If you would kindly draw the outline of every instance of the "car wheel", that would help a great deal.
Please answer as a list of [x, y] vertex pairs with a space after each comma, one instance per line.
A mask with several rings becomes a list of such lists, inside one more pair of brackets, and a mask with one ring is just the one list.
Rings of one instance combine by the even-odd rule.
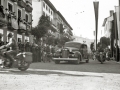
[[55, 61], [55, 64], [59, 64], [61, 62], [59, 61]]
[[87, 58], [86, 63], [89, 63], [89, 59], [88, 60]]
[[80, 56], [78, 56], [77, 61], [74, 63], [78, 65], [79, 63], [80, 65]]

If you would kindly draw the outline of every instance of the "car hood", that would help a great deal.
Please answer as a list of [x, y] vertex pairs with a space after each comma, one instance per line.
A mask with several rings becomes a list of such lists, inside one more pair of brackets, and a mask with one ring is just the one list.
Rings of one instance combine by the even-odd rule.
[[64, 47], [63, 49], [67, 48], [68, 49], [70, 50], [68, 51], [78, 51], [79, 49], [78, 48], [70, 47]]

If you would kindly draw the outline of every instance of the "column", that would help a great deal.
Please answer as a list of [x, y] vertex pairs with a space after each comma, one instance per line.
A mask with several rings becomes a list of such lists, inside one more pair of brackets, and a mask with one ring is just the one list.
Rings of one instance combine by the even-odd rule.
[[33, 41], [33, 37], [35, 37], [33, 35], [29, 35], [29, 41], [32, 45]]
[[17, 42], [17, 30], [14, 30], [14, 37], [16, 40]]
[[22, 43], [26, 42], [25, 41], [25, 33], [22, 33]]

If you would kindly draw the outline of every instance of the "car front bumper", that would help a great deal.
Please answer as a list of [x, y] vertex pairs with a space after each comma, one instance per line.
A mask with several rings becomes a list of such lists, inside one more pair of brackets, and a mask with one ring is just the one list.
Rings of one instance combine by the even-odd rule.
[[61, 61], [77, 61], [79, 59], [75, 58], [52, 58], [53, 61], [58, 61], [56, 60]]

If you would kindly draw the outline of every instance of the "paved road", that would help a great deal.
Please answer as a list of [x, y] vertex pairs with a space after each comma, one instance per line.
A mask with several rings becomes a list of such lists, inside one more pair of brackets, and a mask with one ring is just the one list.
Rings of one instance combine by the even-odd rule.
[[67, 62], [62, 62], [59, 64], [55, 64], [54, 62], [48, 63], [50, 62], [45, 63], [41, 62], [42, 63], [36, 63], [38, 64], [35, 63], [31, 64], [31, 68], [36, 69], [36, 68], [41, 69], [57, 70], [61, 70], [72, 71], [76, 71], [91, 72], [106, 73], [116, 73], [120, 74], [120, 64], [119, 64], [114, 61], [108, 61], [103, 64], [100, 64], [100, 62], [92, 60], [91, 59], [89, 63], [82, 62], [81, 64], [77, 65], [71, 63], [71, 64]]
[[84, 63], [84, 62], [79, 65], [71, 64], [69, 64], [65, 62], [61, 62], [61, 64], [54, 64], [54, 62], [48, 63], [49, 62], [45, 63], [41, 62], [42, 63], [33, 63], [27, 71], [21, 72], [19, 70], [15, 69], [9, 69], [0, 70], [0, 90], [119, 90], [120, 88], [120, 64], [119, 64], [114, 61], [107, 62], [103, 64], [101, 64], [97, 61], [95, 61], [91, 60], [90, 63]]

